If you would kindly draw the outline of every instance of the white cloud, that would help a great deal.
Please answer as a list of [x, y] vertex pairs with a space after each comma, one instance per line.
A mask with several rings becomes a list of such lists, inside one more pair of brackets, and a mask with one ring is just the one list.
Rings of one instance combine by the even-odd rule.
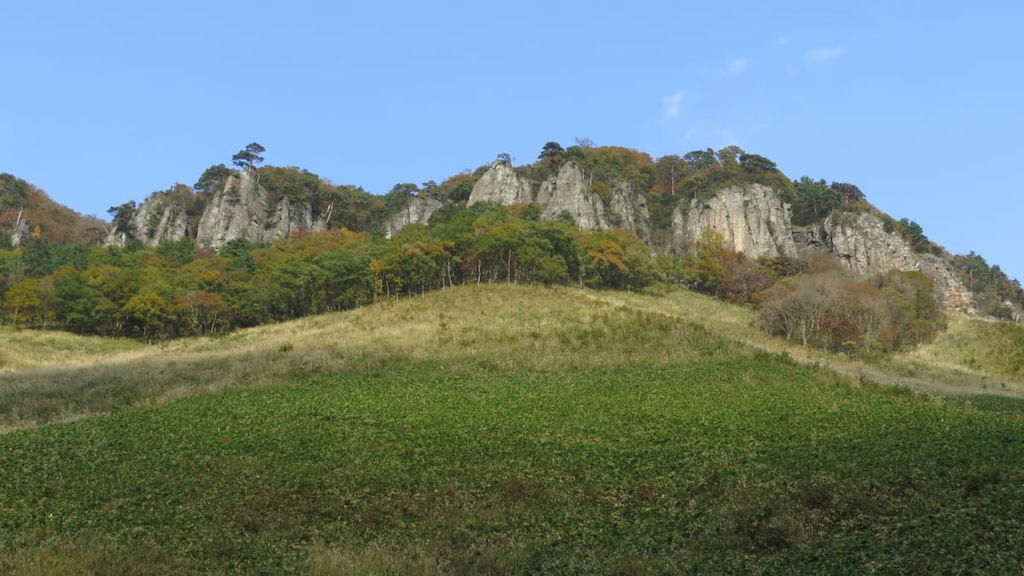
[[662, 100], [666, 117], [673, 118], [678, 117], [681, 110], [681, 107], [686, 95], [685, 91], [680, 90], [671, 95], [664, 97]]
[[837, 58], [843, 55], [845, 52], [842, 48], [832, 47], [824, 47], [808, 51], [804, 54], [804, 58], [809, 62], [814, 63], [819, 63]]
[[734, 76], [737, 76], [741, 74], [747, 69], [748, 65], [748, 61], [744, 58], [735, 58], [730, 62], [729, 67], [729, 73]]

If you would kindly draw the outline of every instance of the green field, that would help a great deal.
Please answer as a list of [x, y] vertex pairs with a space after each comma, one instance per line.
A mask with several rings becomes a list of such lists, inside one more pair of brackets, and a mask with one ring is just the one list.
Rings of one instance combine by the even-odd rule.
[[787, 350], [762, 350], [760, 336], [745, 324], [744, 311], [684, 293], [639, 296], [571, 290], [495, 286], [474, 287], [207, 340], [176, 342], [163, 349], [103, 351], [66, 369], [55, 360], [0, 376], [0, 417], [10, 432], [0, 437], [0, 574], [185, 574], [228, 573], [399, 574], [956, 573], [1005, 574], [1024, 572], [1024, 421], [1016, 398], [989, 396], [947, 399], [877, 384], [791, 361]]

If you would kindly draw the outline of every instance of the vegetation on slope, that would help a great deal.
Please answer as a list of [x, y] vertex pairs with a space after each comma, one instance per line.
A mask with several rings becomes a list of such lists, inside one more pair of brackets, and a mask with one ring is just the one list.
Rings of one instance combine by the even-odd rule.
[[[61, 245], [68, 245], [97, 240], [105, 235], [105, 223], [94, 216], [84, 217], [50, 199], [43, 191], [19, 178], [3, 172], [0, 176], [0, 249], [10, 248], [12, 244], [12, 233], [17, 233], [22, 241], [41, 240], [52, 242]], [[27, 234], [21, 235], [21, 229], [27, 230]]]
[[10, 396], [13, 387], [63, 382], [62, 401], [73, 406], [109, 380], [108, 394], [144, 390], [107, 416], [0, 436], [0, 571], [27, 574], [88, 570], [94, 573], [627, 573], [1018, 572], [1024, 535], [1016, 519], [1024, 512], [1022, 420], [943, 403], [842, 377], [739, 346], [682, 317], [714, 316], [729, 333], [760, 337], [746, 325], [750, 313], [685, 292], [646, 295], [503, 286], [474, 286], [208, 339], [195, 339], [120, 351], [126, 364], [96, 348], [94, 366], [53, 366], [3, 375], [4, 406], [29, 406], [30, 398]]
[[766, 330], [792, 338], [798, 324], [800, 342], [855, 354], [889, 352], [928, 341], [942, 324], [933, 286], [921, 275], [894, 272], [877, 278], [854, 280], [834, 267], [825, 274], [801, 261], [785, 258], [751, 260], [725, 246], [720, 235], [708, 231], [690, 255], [651, 257], [649, 248], [631, 231], [583, 231], [562, 220], [541, 222], [536, 205], [496, 206], [480, 204], [470, 208], [453, 206], [440, 212], [430, 226], [410, 225], [396, 239], [377, 238], [340, 229], [283, 239], [268, 247], [236, 239], [215, 255], [195, 248], [190, 240], [167, 242], [152, 250], [136, 243], [126, 248], [53, 247], [44, 251], [29, 247], [19, 252], [0, 252], [0, 272], [10, 284], [0, 299], [0, 319], [16, 327], [60, 328], [83, 334], [137, 337], [153, 342], [181, 336], [225, 333], [234, 328], [282, 321], [465, 284], [499, 282], [638, 290], [660, 283], [679, 284], [735, 302], [759, 303]]
[[[687, 208], [692, 199], [710, 198], [723, 188], [758, 183], [771, 186], [789, 206], [796, 226], [814, 226], [837, 212], [876, 211], [855, 184], [803, 178], [790, 181], [770, 159], [731, 146], [718, 150], [696, 150], [683, 155], [668, 155], [655, 159], [641, 151], [615, 146], [598, 146], [585, 137], [566, 149], [555, 141], [545, 144], [536, 162], [517, 167], [519, 174], [536, 181], [551, 176], [568, 161], [580, 166], [590, 189], [608, 204], [616, 187], [628, 186], [644, 197], [651, 216], [654, 248], [664, 243], [673, 210]], [[380, 239], [387, 219], [407, 207], [415, 195], [445, 201], [447, 205], [435, 218], [449, 221], [465, 206], [474, 184], [488, 167], [484, 166], [451, 176], [440, 183], [398, 183], [387, 195], [375, 196], [354, 185], [336, 185], [298, 167], [262, 166], [264, 148], [254, 142], [231, 158], [239, 169], [257, 172], [271, 207], [282, 199], [311, 206], [313, 215], [326, 220], [329, 229], [347, 229]], [[26, 278], [42, 278], [70, 265], [81, 271], [89, 248], [81, 247], [72, 255], [50, 244], [97, 238], [85, 230], [102, 231], [101, 223], [78, 219], [66, 225], [39, 218], [32, 206], [55, 206], [42, 192], [8, 174], [0, 178], [0, 231], [7, 232], [27, 197], [31, 225], [40, 225], [39, 233], [26, 240], [26, 247], [0, 254], [0, 296]], [[951, 259], [964, 284], [973, 292], [979, 313], [1003, 319], [1020, 319], [1024, 296], [1020, 284], [973, 252], [965, 256], [950, 256], [926, 237], [920, 225], [906, 218], [898, 220], [880, 213], [887, 231], [903, 236], [914, 251], [938, 254]], [[223, 190], [234, 170], [220, 163], [205, 170], [193, 187], [177, 184], [160, 195], [187, 216], [188, 228], [196, 231], [199, 218], [212, 195]], [[734, 259], [734, 285], [748, 283], [768, 270], [793, 269], [794, 262], [758, 263]], [[19, 288], [15, 304], [52, 300], [52, 285], [30, 283]], [[125, 321], [132, 311], [120, 309], [124, 302], [104, 311], [105, 316], [121, 314], [114, 331], [141, 336], [146, 322]], [[569, 269], [566, 274], [552, 262], [545, 262], [540, 276], [526, 267], [526, 281], [578, 280]], [[198, 255], [189, 240], [165, 246], [162, 255], [183, 264]], [[134, 201], [110, 208], [114, 229], [125, 233], [136, 208]], [[727, 279], [676, 276], [690, 286], [714, 294]], [[111, 329], [82, 322], [65, 328], [84, 333], [111, 333]], [[172, 288], [154, 291], [164, 309], [176, 307]], [[458, 251], [442, 257], [449, 262], [471, 267], [471, 256]], [[219, 305], [206, 288], [196, 288], [199, 301]], [[31, 323], [54, 326], [54, 318], [36, 318]], [[522, 216], [528, 219], [537, 207], [520, 207]], [[0, 234], [0, 251], [8, 246], [9, 235]], [[151, 296], [147, 312], [160, 307]], [[172, 335], [189, 331], [179, 326], [169, 331]], [[672, 269], [662, 266], [662, 272], [672, 277]], [[129, 252], [141, 248], [129, 241]], [[542, 244], [530, 250], [549, 250]], [[281, 313], [268, 313], [277, 320]], [[266, 321], [250, 318], [244, 322]], [[510, 161], [506, 153], [498, 157]]]

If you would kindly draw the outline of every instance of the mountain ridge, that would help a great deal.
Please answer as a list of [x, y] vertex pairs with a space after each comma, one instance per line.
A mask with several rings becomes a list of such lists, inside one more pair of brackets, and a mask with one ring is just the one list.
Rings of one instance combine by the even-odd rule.
[[[939, 285], [947, 308], [973, 313], [977, 303], [952, 255], [926, 238], [918, 225], [905, 219], [897, 222], [871, 205], [854, 185], [787, 179], [769, 159], [731, 147], [652, 159], [642, 152], [618, 147], [562, 147], [549, 141], [535, 164], [515, 167], [506, 153], [474, 171], [456, 175], [440, 183], [400, 184], [385, 196], [373, 196], [354, 186], [335, 186], [304, 170], [248, 164], [238, 171], [215, 165], [192, 188], [179, 184], [167, 191], [153, 193], [137, 206], [134, 201], [110, 209], [113, 221], [103, 242], [109, 246], [124, 246], [135, 240], [154, 247], [164, 242], [191, 239], [201, 248], [217, 251], [236, 238], [263, 244], [295, 234], [313, 233], [340, 226], [393, 238], [410, 224], [429, 225], [431, 216], [449, 206], [536, 204], [543, 222], [563, 218], [586, 230], [622, 229], [635, 233], [654, 253], [691, 254], [702, 232], [708, 228], [722, 235], [727, 247], [753, 258], [796, 257], [806, 249], [822, 249], [835, 256], [850, 270], [862, 274], [916, 270], [925, 273]], [[1017, 298], [1002, 298], [1020, 316], [1024, 299], [1018, 289]], [[13, 244], [25, 236], [25, 223], [8, 232]]]

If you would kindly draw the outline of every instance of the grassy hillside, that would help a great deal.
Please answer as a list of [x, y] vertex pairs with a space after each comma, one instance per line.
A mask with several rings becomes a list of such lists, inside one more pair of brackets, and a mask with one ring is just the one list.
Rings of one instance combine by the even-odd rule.
[[[1013, 398], [955, 403], [869, 382], [857, 373], [881, 368], [846, 364], [836, 357], [807, 356], [752, 329], [747, 311], [684, 292], [644, 295], [504, 286], [472, 287], [232, 334], [220, 339], [179, 341], [160, 347], [11, 331], [0, 381], [0, 416], [10, 432], [0, 437], [0, 573], [312, 573], [316, 574], [555, 573], [1018, 573], [1024, 569], [1024, 426]], [[936, 368], [923, 357], [900, 361], [904, 372]], [[965, 372], [959, 386], [969, 388], [990, 376]], [[836, 365], [854, 377], [799, 362]], [[32, 429], [38, 422], [68, 421]]]

